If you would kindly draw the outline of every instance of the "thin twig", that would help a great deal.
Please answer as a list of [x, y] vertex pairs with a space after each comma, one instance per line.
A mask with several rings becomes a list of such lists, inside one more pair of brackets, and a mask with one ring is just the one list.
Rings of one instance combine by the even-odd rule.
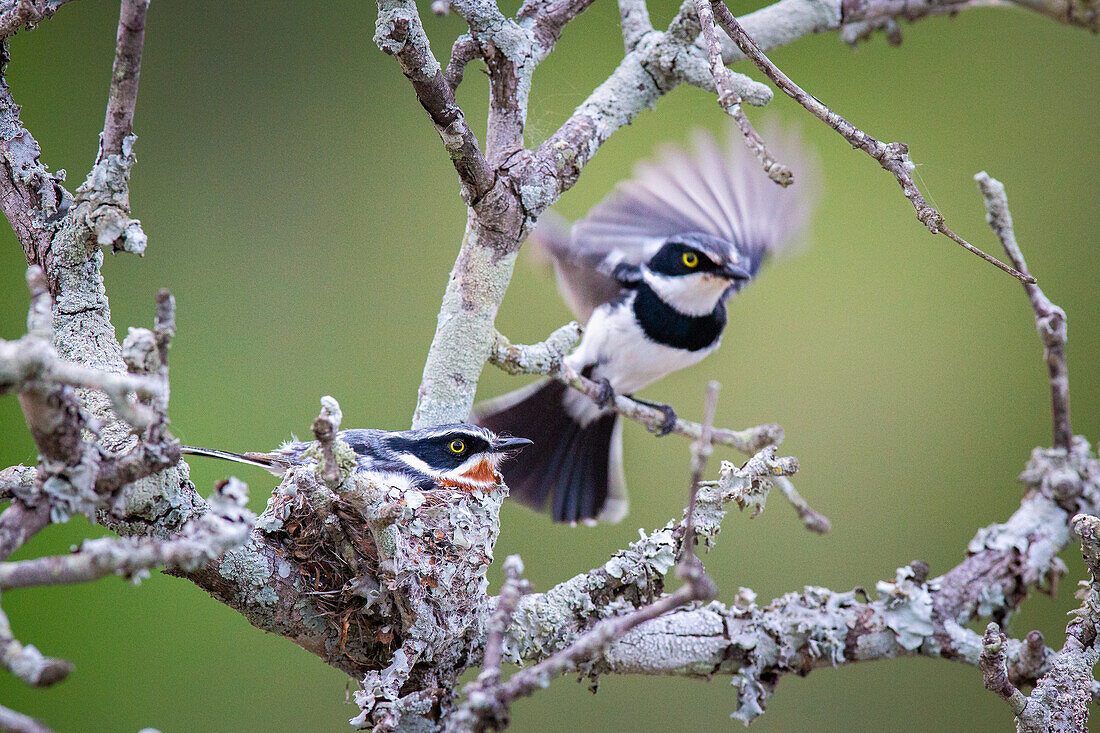
[[521, 577], [525, 568], [519, 555], [510, 555], [504, 560], [503, 567], [505, 579], [497, 599], [497, 605], [490, 620], [486, 640], [482, 672], [479, 676], [479, 681], [483, 680], [494, 685], [500, 678], [504, 635], [511, 622], [517, 606], [522, 596], [530, 592], [530, 582]]
[[681, 568], [686, 570], [689, 557], [694, 558], [695, 535], [694, 516], [699, 484], [703, 477], [708, 459], [713, 451], [711, 442], [717, 402], [720, 384], [712, 379], [707, 386], [702, 425], [699, 438], [691, 445], [691, 465], [688, 506], [683, 523], [684, 536], [680, 560]]
[[907, 145], [900, 143], [885, 144], [856, 127], [798, 86], [770, 61], [756, 43], [747, 33], [721, 0], [711, 0], [716, 20], [745, 55], [782, 90], [816, 117], [830, 126], [855, 148], [865, 151], [897, 179], [905, 195], [915, 208], [918, 219], [934, 233], [941, 233], [975, 254], [1025, 283], [1034, 282], [1034, 278], [1006, 264], [968, 243], [948, 228], [942, 215], [926, 202], [913, 180], [911, 173], [915, 166], [909, 159]]
[[831, 530], [831, 522], [828, 517], [814, 510], [795, 488], [792, 481], [784, 476], [773, 478], [773, 483], [779, 488], [781, 492], [794, 509], [806, 528], [815, 533], [824, 534]]
[[1027, 699], [1009, 680], [1007, 671], [1005, 646], [1007, 638], [996, 622], [989, 622], [983, 638], [983, 645], [979, 663], [985, 688], [999, 695], [1007, 702], [1014, 715], [1019, 715], [1027, 704]]
[[149, 6], [149, 0], [122, 0], [116, 42], [116, 51], [113, 65], [110, 89], [99, 159], [112, 155], [123, 154], [123, 141], [132, 133], [133, 116], [136, 104], [147, 11]]
[[760, 162], [769, 178], [779, 185], [786, 187], [793, 183], [793, 175], [788, 166], [778, 163], [768, 150], [763, 139], [754, 128], [744, 112], [741, 97], [734, 88], [732, 73], [725, 65], [722, 59], [722, 47], [715, 28], [715, 19], [710, 0], [694, 0], [701, 30], [701, 34], [713, 77], [719, 104], [734, 120], [740, 129], [744, 142]]
[[[1036, 316], [1036, 326], [1044, 346], [1051, 391], [1053, 434], [1053, 446], [1069, 451], [1073, 437], [1070, 416], [1069, 385], [1065, 351], [1067, 339], [1067, 324], [1065, 312], [1049, 300], [1032, 278], [1032, 282], [1024, 282], [1024, 287]], [[987, 209], [987, 221], [1002, 244], [1008, 258], [1018, 270], [1030, 276], [1026, 262], [1016, 240], [1012, 218], [1003, 184], [983, 171], [975, 175]]]
[[335, 453], [335, 447], [336, 436], [342, 420], [342, 412], [337, 401], [332, 397], [327, 395], [321, 398], [321, 411], [312, 424], [312, 432], [320, 447], [322, 456], [320, 477], [330, 488], [335, 489], [341, 482], [341, 471]]
[[512, 622], [517, 607], [522, 597], [531, 591], [530, 583], [521, 577], [524, 569], [521, 558], [517, 555], [509, 555], [503, 563], [505, 579], [488, 624], [481, 671], [476, 679], [466, 685], [464, 689], [464, 699], [449, 717], [445, 730], [452, 731], [480, 731], [489, 728], [502, 728], [506, 726], [507, 704], [496, 697], [496, 691], [500, 683], [501, 670], [505, 635]]
[[[543, 343], [531, 345], [512, 344], [506, 337], [498, 333], [488, 361], [511, 374], [535, 374], [547, 376], [575, 389], [594, 400], [601, 396], [601, 387], [596, 382], [581, 375], [563, 363], [562, 359], [576, 344], [580, 337], [580, 328], [575, 322], [558, 329]], [[740, 430], [713, 428], [710, 442], [728, 446], [747, 454], [755, 453], [764, 446], [781, 443], [784, 437], [783, 429], [777, 424], [767, 424]], [[607, 407], [642, 425], [655, 434], [663, 429], [666, 417], [664, 412], [617, 393]], [[678, 417], [670, 432], [697, 440], [702, 435], [702, 425]]]
[[0, 665], [7, 669], [24, 682], [33, 687], [47, 687], [63, 680], [72, 672], [73, 664], [68, 660], [46, 657], [32, 645], [24, 645], [14, 638], [7, 615], [0, 609]]
[[49, 728], [35, 719], [1, 705], [0, 706], [0, 731], [5, 731], [9, 733], [53, 733], [52, 729]]

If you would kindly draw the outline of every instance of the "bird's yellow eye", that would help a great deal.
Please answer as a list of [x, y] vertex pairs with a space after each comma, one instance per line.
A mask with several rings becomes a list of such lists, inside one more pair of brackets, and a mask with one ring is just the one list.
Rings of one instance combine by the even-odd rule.
[[682, 262], [686, 267], [693, 268], [697, 266], [699, 261], [698, 255], [692, 252], [685, 252], [682, 256]]
[[465, 445], [463, 441], [459, 440], [455, 440], [450, 443], [449, 448], [454, 454], [461, 454], [465, 449]]

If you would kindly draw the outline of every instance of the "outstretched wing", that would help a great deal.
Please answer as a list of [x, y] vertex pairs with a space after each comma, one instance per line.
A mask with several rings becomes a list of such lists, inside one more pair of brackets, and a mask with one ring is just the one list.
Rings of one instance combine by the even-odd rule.
[[709, 234], [736, 251], [753, 275], [768, 257], [781, 251], [805, 225], [811, 210], [817, 184], [813, 170], [794, 132], [771, 131], [765, 136], [776, 158], [793, 168], [797, 181], [785, 190], [770, 180], [740, 138], [740, 131], [731, 124], [724, 145], [705, 132], [696, 133], [692, 151], [670, 146], [663, 149], [655, 160], [639, 164], [632, 179], [621, 183], [566, 234], [561, 218], [544, 216], [532, 238], [552, 256], [563, 296], [580, 320], [587, 320], [594, 308], [617, 295], [620, 287], [611, 275], [618, 263], [639, 264], [647, 261], [669, 237], [695, 232]]

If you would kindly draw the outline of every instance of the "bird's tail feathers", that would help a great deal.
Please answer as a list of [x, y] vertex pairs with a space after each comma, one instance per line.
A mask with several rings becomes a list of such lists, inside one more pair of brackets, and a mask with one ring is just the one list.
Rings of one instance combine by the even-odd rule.
[[268, 454], [262, 453], [247, 453], [241, 454], [232, 452], [188, 446], [181, 446], [181, 454], [214, 458], [229, 461], [260, 467], [277, 476], [282, 476], [285, 472], [287, 467], [285, 463]]
[[584, 423], [573, 417], [564, 405], [566, 386], [556, 381], [542, 381], [479, 406], [475, 416], [477, 423], [494, 431], [528, 435], [535, 443], [526, 449], [522, 460], [504, 468], [504, 478], [512, 493], [520, 502], [538, 510], [549, 511], [556, 522], [589, 523], [599, 520], [617, 522], [626, 514], [627, 502], [622, 465], [621, 421], [615, 412], [604, 413]]

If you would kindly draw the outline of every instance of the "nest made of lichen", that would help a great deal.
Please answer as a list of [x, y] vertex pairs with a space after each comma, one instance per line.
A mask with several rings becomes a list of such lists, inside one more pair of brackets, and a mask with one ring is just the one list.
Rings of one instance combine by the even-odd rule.
[[384, 668], [401, 642], [396, 622], [397, 612], [386, 599], [384, 588], [373, 598], [362, 589], [378, 576], [378, 555], [372, 535], [358, 511], [338, 498], [330, 507], [338, 521], [327, 528], [302, 491], [289, 495], [276, 490], [271, 509], [284, 518], [280, 527], [267, 534], [282, 546], [284, 556], [296, 563], [301, 577], [299, 585], [309, 595], [319, 614], [329, 622], [333, 631], [333, 642], [329, 653], [341, 655], [363, 671]]

